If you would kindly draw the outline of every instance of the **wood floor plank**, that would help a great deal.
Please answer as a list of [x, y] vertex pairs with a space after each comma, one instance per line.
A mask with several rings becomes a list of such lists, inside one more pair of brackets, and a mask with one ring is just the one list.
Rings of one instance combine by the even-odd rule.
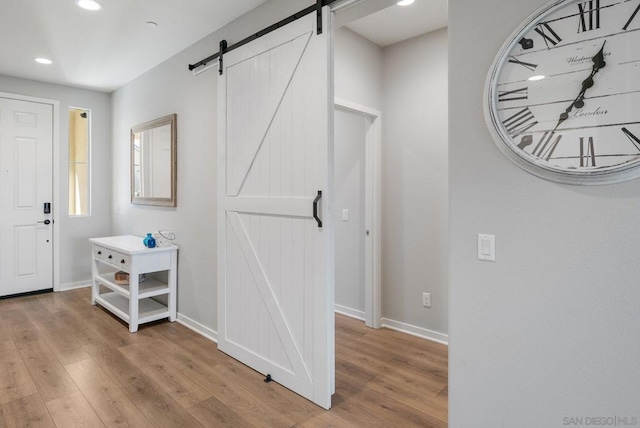
[[160, 334], [170, 341], [177, 343], [193, 339], [202, 338], [199, 334], [177, 323], [166, 322], [166, 319], [155, 323], [141, 325], [139, 331], [143, 332], [147, 329], [151, 329], [156, 333]]
[[37, 392], [37, 389], [28, 371], [26, 366], [13, 341], [7, 342], [0, 342], [0, 386], [0, 404], [7, 403], [28, 396]]
[[418, 372], [444, 382], [448, 382], [448, 369], [446, 359], [426, 353], [422, 351], [411, 351], [406, 354], [399, 356], [389, 362], [395, 366], [400, 366], [410, 368]]
[[105, 425], [109, 427], [125, 427], [129, 428], [136, 427], [153, 427], [152, 423], [142, 414], [140, 410], [127, 396], [102, 370], [91, 358], [64, 366], [82, 393]]
[[2, 409], [2, 407], [0, 404], [0, 428], [5, 428], [7, 427], [4, 416], [4, 413]]
[[161, 395], [163, 394], [162, 390], [152, 381], [133, 363], [124, 356], [118, 349], [102, 344], [97, 345], [85, 345], [85, 349], [92, 359], [113, 381], [127, 396], [135, 405], [150, 401], [162, 401]]
[[5, 324], [9, 331], [13, 340], [16, 344], [29, 342], [41, 339], [40, 335], [35, 327], [29, 319], [26, 311], [16, 310], [1, 312], [2, 319], [4, 320]]
[[137, 406], [157, 428], [168, 428], [183, 427], [196, 428], [210, 426], [209, 424], [205, 425], [201, 424], [196, 418], [183, 408], [168, 394], [162, 394], [159, 400], [150, 400]]
[[[170, 343], [166, 343], [162, 348], [152, 348], [154, 352], [163, 352], [165, 359], [185, 376], [196, 382], [212, 394], [214, 399], [221, 402], [233, 412], [240, 415], [250, 424], [256, 426], [291, 426], [297, 422], [286, 412], [280, 412], [270, 407], [260, 396], [240, 385], [220, 372], [220, 365], [212, 365], [202, 359], [188, 350], [179, 351], [180, 348]], [[206, 413], [207, 409], [195, 410], [189, 409], [196, 416], [202, 417], [202, 413]], [[215, 400], [207, 399], [203, 403], [211, 402], [208, 407], [210, 412], [215, 406]], [[252, 372], [250, 368], [245, 369]]]
[[211, 397], [189, 408], [188, 410], [202, 425], [207, 426], [238, 428], [252, 427], [252, 425], [239, 414], [223, 403], [214, 397]]
[[350, 364], [360, 368], [359, 372], [364, 373], [368, 373], [372, 376], [377, 376], [378, 374], [386, 372], [392, 368], [391, 361], [395, 358], [394, 354], [386, 354], [379, 356], [369, 351], [361, 351], [364, 346], [366, 349], [366, 344], [361, 343], [357, 344], [353, 342], [340, 342], [340, 350], [336, 352], [336, 366], [345, 364], [346, 365]]
[[343, 405], [332, 409], [335, 414], [343, 418], [356, 421], [362, 426], [375, 427], [411, 427], [434, 428], [446, 428], [447, 423], [443, 421], [389, 397], [369, 389], [365, 388], [364, 390], [343, 403]]
[[255, 394], [252, 390], [247, 390], [242, 386], [238, 385], [221, 374], [216, 374], [207, 378], [214, 381], [207, 386], [214, 392], [214, 398], [225, 404], [229, 408], [239, 415], [252, 425], [258, 427], [264, 426], [283, 427], [289, 427], [295, 424], [296, 420], [287, 412], [282, 412], [274, 409], [262, 399], [261, 394]]
[[[11, 341], [13, 340], [9, 330], [6, 325], [3, 319], [0, 316], [0, 342]], [[3, 308], [0, 304], [0, 311], [4, 309]]]
[[77, 391], [77, 387], [71, 379], [52, 351], [44, 341], [41, 339], [36, 341], [24, 342], [17, 345], [18, 350], [42, 398], [45, 402]]
[[321, 413], [322, 409], [303, 397], [293, 394], [284, 387], [275, 382], [265, 383], [263, 375], [249, 368], [243, 364], [233, 359], [229, 359], [218, 366], [220, 374], [234, 385], [242, 386], [247, 390], [253, 391], [256, 394], [272, 409], [278, 412], [286, 413], [297, 422], [303, 422]]
[[26, 427], [33, 428], [56, 428], [54, 423], [49, 414], [48, 411], [39, 394], [35, 393], [10, 402], [2, 405], [5, 420], [7, 428], [22, 428]]
[[[361, 338], [354, 341], [344, 342], [341, 341], [346, 348], [355, 350], [361, 357], [368, 357], [379, 361], [386, 362], [405, 354], [410, 346], [408, 342], [378, 335], [379, 334], [368, 334]], [[379, 333], [385, 333], [384, 329]]]
[[[180, 353], [169, 353], [173, 365], [186, 376], [192, 379], [212, 393], [214, 399], [225, 404], [233, 412], [240, 415], [250, 424], [256, 426], [290, 426], [296, 423], [296, 418], [291, 416], [289, 411], [284, 412], [273, 408], [266, 402], [262, 393], [255, 394], [253, 383], [248, 390], [246, 382], [237, 382], [236, 377], [230, 377], [228, 368], [221, 368], [221, 364], [213, 365], [187, 349]], [[215, 400], [206, 399], [208, 410], [200, 410], [204, 412], [211, 411], [215, 408]], [[223, 361], [240, 364], [227, 356]], [[257, 376], [255, 384], [263, 384], [261, 376]], [[245, 366], [245, 370], [256, 375], [254, 371]]]
[[309, 428], [355, 428], [360, 428], [361, 426], [351, 420], [349, 420], [339, 416], [333, 412], [329, 411], [310, 419], [299, 425], [300, 427]]
[[152, 352], [144, 345], [136, 344], [119, 348], [119, 351], [141, 370], [166, 393], [170, 394], [183, 408], [188, 408], [212, 396], [211, 393], [194, 381], [185, 376], [178, 370], [163, 359], [160, 354]]
[[81, 392], [77, 392], [45, 403], [48, 410], [54, 422], [58, 428], [100, 428], [105, 426]]
[[201, 337], [184, 341], [180, 343], [180, 348], [188, 351], [191, 355], [204, 361], [208, 364], [215, 365], [230, 359], [227, 355], [219, 351], [217, 347], [217, 344], [201, 336]]
[[64, 365], [89, 358], [89, 355], [83, 350], [82, 346], [78, 341], [73, 331], [68, 324], [58, 318], [59, 313], [65, 311], [60, 311], [55, 313], [45, 313], [29, 314], [29, 318], [38, 331], [40, 335], [50, 347], [62, 365]]
[[47, 312], [52, 313], [68, 310], [73, 307], [73, 298], [71, 293], [61, 293], [57, 292], [53, 293], [44, 294], [36, 296], [37, 300], [39, 301], [43, 308], [45, 308]]
[[447, 408], [442, 406], [440, 401], [435, 398], [442, 390], [446, 386], [446, 382], [444, 383], [432, 380], [414, 371], [398, 368], [392, 372], [382, 375], [373, 380], [366, 385], [367, 389], [377, 392], [386, 397], [394, 399], [439, 419], [443, 421], [447, 421]]

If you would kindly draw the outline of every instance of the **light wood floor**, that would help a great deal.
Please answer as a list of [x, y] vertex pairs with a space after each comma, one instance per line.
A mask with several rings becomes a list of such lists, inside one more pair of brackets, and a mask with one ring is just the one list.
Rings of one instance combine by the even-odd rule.
[[217, 350], [215, 344], [177, 323], [161, 322], [142, 326], [137, 334], [130, 334], [125, 325], [104, 310], [91, 305], [89, 288], [67, 292], [0, 300], [0, 427], [210, 427], [320, 427], [324, 426], [347, 427], [447, 427], [447, 347], [385, 329], [373, 331], [357, 321], [338, 315], [336, 320], [336, 390], [331, 411], [325, 411], [274, 382], [264, 384], [262, 376]]

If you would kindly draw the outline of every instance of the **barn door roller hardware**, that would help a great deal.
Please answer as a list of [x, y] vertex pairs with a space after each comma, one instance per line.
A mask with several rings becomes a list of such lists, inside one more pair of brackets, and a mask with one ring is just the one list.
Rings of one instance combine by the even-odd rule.
[[223, 58], [224, 54], [236, 49], [296, 20], [311, 13], [315, 12], [317, 17], [317, 34], [322, 34], [323, 29], [322, 22], [322, 7], [333, 3], [337, 0], [316, 0], [316, 3], [256, 33], [228, 47], [226, 39], [220, 42], [220, 47], [218, 52], [193, 64], [188, 65], [189, 70], [192, 71], [199, 67], [204, 66], [208, 63], [217, 59], [219, 60], [219, 75], [223, 74]]
[[223, 75], [223, 56], [225, 52], [226, 52], [228, 47], [226, 39], [219, 42], [219, 75]]

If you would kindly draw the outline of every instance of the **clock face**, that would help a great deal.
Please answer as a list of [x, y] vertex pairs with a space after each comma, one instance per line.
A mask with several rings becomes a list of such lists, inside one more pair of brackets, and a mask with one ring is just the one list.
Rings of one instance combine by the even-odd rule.
[[486, 93], [488, 102], [485, 110], [498, 146], [510, 158], [529, 172], [551, 180], [576, 184], [615, 182], [640, 176], [640, 0], [607, 0], [573, 1], [564, 0], [554, 2], [534, 14], [509, 40], [497, 56], [488, 79]]

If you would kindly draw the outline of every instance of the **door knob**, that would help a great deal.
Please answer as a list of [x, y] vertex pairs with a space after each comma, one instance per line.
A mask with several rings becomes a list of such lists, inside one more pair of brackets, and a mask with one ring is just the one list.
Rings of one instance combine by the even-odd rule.
[[48, 225], [52, 222], [50, 221], [52, 220], [46, 219], [43, 221], [39, 221], [36, 223], [42, 223], [46, 225]]

